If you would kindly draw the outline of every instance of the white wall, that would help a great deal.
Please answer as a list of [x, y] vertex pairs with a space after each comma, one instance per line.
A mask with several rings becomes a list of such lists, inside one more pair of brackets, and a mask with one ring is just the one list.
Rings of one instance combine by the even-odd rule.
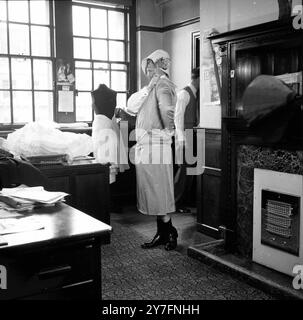
[[200, 0], [172, 0], [168, 2], [162, 7], [163, 9], [162, 15], [163, 19], [163, 26], [173, 25], [173, 24], [185, 21], [199, 16], [200, 4]]
[[170, 53], [171, 59], [171, 80], [177, 85], [177, 89], [181, 89], [185, 86], [190, 82], [191, 68], [191, 50], [192, 32], [199, 31], [200, 27], [200, 23], [197, 23], [165, 32], [163, 36], [163, 49]]
[[[137, 85], [138, 89], [147, 84], [147, 81], [141, 69], [141, 61], [152, 52], [157, 49], [163, 48], [163, 36], [160, 32], [139, 31], [137, 34]], [[162, 8], [156, 4], [154, 0], [137, 0], [136, 6], [137, 14], [137, 18], [136, 25], [139, 26], [158, 27], [162, 27]]]
[[[200, 30], [201, 36], [207, 29], [214, 28], [220, 32], [224, 32], [276, 20], [279, 18], [279, 11], [278, 0], [200, 0]], [[213, 107], [205, 107], [201, 98], [200, 104], [201, 108], [200, 117], [200, 126], [208, 128], [221, 128], [221, 108]], [[299, 4], [301, 0], [293, 0], [293, 6]], [[201, 41], [201, 60], [202, 62], [203, 45], [203, 41]], [[202, 82], [203, 77], [201, 75], [201, 91], [203, 86]]]
[[145, 76], [142, 70], [141, 65], [141, 61], [151, 53], [157, 49], [162, 49], [163, 47], [163, 35], [162, 33], [154, 32], [140, 31], [138, 32], [137, 33], [137, 80], [138, 88], [140, 88], [148, 84]]
[[136, 2], [137, 18], [137, 26], [141, 25], [157, 27], [161, 27], [162, 25], [162, 8], [158, 5], [156, 4], [154, 0], [137, 0]]

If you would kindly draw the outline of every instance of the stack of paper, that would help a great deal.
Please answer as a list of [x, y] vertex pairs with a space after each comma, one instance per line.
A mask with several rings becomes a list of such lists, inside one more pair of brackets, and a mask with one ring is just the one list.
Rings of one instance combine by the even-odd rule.
[[53, 205], [64, 200], [64, 198], [69, 194], [62, 192], [54, 192], [46, 191], [42, 186], [34, 187], [29, 187], [22, 185], [15, 188], [3, 188], [0, 192], [0, 208], [4, 209], [13, 208], [14, 210], [21, 211], [30, 210], [37, 206], [46, 206]]
[[25, 217], [23, 218], [16, 219], [16, 218], [9, 219], [11, 218], [5, 219], [1, 219], [0, 222], [0, 235], [4, 235], [7, 234], [24, 232], [37, 230], [44, 229], [44, 225], [37, 218], [33, 217]]
[[20, 199], [10, 196], [5, 196], [0, 193], [0, 209], [3, 209], [9, 211], [18, 211], [18, 212], [22, 211], [26, 211], [31, 210], [34, 208], [35, 204], [36, 203], [30, 200]]

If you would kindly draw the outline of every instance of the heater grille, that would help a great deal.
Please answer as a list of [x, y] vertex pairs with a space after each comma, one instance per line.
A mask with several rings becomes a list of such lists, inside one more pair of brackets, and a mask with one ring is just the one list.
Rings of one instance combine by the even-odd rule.
[[299, 255], [299, 224], [300, 214], [299, 210], [300, 198], [293, 196], [266, 190], [262, 190], [262, 219], [261, 242], [262, 243], [296, 255]]

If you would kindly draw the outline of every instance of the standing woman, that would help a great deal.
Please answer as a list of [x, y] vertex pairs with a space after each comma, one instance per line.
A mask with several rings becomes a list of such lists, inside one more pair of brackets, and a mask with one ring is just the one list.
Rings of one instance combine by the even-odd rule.
[[152, 248], [164, 244], [166, 250], [172, 250], [176, 248], [178, 235], [177, 230], [173, 227], [170, 214], [175, 212], [173, 174], [172, 151], [171, 147], [174, 124], [174, 112], [176, 101], [175, 85], [169, 79], [169, 71], [170, 59], [168, 53], [163, 50], [157, 50], [142, 61], [142, 68], [144, 73], [150, 81], [148, 85], [130, 97], [128, 101], [126, 111], [133, 115], [137, 115], [136, 124], [136, 138], [137, 142], [135, 150], [135, 157], [137, 184], [137, 202], [138, 210], [143, 214], [155, 216], [157, 223], [157, 231], [152, 240], [141, 245], [143, 249]]

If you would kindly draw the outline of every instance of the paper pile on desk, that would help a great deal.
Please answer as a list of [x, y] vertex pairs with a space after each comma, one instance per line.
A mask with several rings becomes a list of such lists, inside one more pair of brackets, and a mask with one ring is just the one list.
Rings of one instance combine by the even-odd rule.
[[33, 217], [23, 217], [25, 218], [21, 218], [15, 219], [17, 218], [7, 219], [1, 219], [0, 222], [0, 235], [10, 234], [15, 233], [25, 232], [37, 230], [44, 229], [44, 225], [37, 218]]
[[1, 203], [0, 208], [5, 209], [13, 208], [13, 210], [21, 211], [30, 210], [37, 206], [46, 206], [53, 205], [64, 200], [64, 199], [68, 194], [64, 192], [54, 192], [46, 191], [42, 186], [34, 187], [29, 187], [22, 185], [15, 188], [3, 188], [0, 192], [0, 199]]

